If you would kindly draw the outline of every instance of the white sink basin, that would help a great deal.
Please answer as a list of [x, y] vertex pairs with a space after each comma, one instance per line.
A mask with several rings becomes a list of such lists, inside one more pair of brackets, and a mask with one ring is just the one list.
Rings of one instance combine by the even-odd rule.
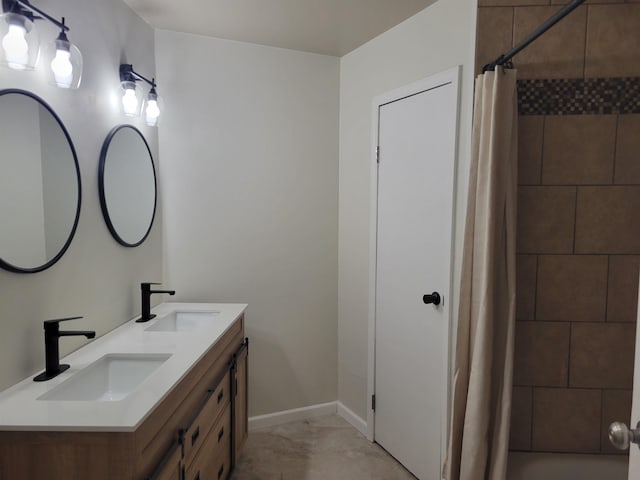
[[169, 314], [156, 320], [154, 324], [144, 330], [146, 331], [169, 332], [183, 332], [192, 331], [211, 323], [221, 313], [218, 311], [203, 311], [199, 312], [189, 311], [177, 311]]
[[172, 354], [109, 354], [100, 358], [53, 389], [38, 398], [38, 400], [57, 401], [117, 401], [123, 399], [134, 390], [153, 372], [169, 358]]

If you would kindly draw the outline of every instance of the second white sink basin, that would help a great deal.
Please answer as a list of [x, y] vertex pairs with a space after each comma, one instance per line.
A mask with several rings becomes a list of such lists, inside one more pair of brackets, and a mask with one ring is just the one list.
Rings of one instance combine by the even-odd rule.
[[181, 332], [192, 331], [210, 323], [221, 313], [218, 311], [174, 311], [156, 320], [154, 324], [144, 330], [148, 331], [169, 332]]
[[123, 399], [134, 390], [152, 373], [169, 358], [172, 354], [108, 354], [97, 360], [42, 396], [37, 400], [58, 401], [117, 401]]

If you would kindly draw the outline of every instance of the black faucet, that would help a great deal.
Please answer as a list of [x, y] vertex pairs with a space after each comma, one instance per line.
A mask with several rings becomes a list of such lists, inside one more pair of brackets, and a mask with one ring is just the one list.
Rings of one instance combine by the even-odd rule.
[[32, 379], [37, 382], [50, 380], [69, 368], [69, 364], [59, 364], [59, 337], [66, 336], [84, 336], [90, 339], [95, 338], [95, 331], [59, 331], [59, 322], [84, 318], [82, 317], [69, 317], [71, 318], [56, 319], [44, 321], [45, 353], [45, 371]]
[[160, 285], [160, 283], [147, 282], [145, 283], [141, 283], [141, 317], [135, 322], [140, 323], [146, 322], [157, 316], [154, 314], [150, 314], [150, 298], [152, 294], [162, 293], [171, 295], [175, 295], [175, 290], [151, 290], [151, 285]]

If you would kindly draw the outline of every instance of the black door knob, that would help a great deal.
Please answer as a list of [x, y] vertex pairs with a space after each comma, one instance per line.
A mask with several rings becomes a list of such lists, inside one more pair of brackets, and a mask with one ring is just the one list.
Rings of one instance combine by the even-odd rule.
[[423, 302], [426, 304], [433, 304], [437, 307], [439, 305], [441, 301], [441, 297], [439, 293], [438, 292], [434, 292], [431, 294], [425, 294], [423, 297]]

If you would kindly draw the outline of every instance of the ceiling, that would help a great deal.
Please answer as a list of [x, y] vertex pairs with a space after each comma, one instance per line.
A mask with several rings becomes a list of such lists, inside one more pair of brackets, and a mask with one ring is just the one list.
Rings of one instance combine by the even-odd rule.
[[430, 5], [437, 0], [178, 0], [124, 0], [127, 4], [152, 26], [156, 28], [279, 47], [336, 56], [341, 56], [351, 51]]

